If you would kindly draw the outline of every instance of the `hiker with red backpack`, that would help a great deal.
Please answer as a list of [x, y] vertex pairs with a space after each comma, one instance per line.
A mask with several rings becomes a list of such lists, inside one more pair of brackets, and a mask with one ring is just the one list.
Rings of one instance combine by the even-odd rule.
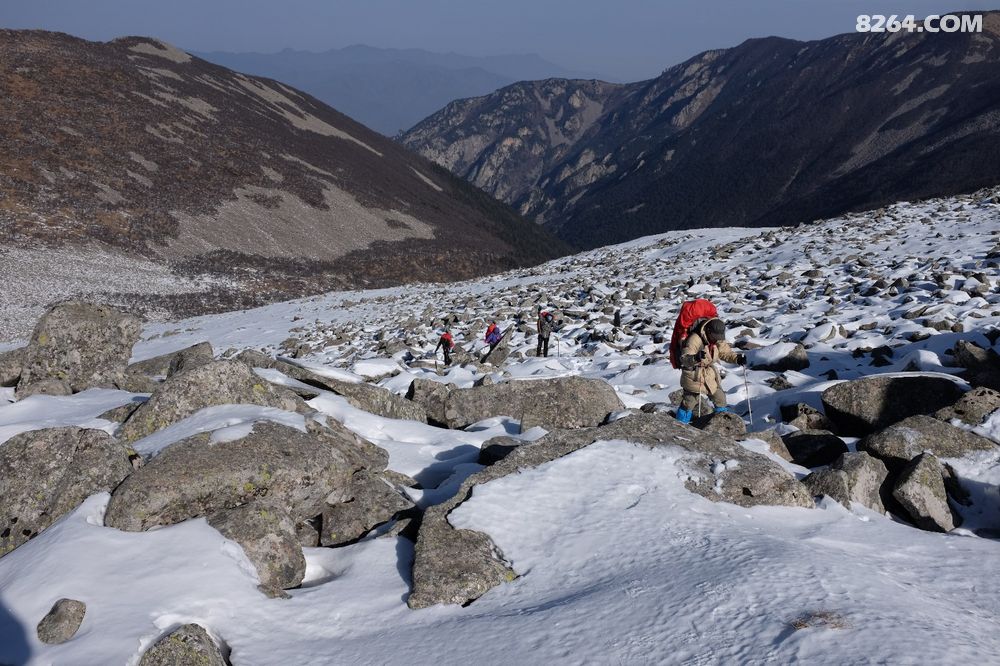
[[720, 361], [746, 366], [746, 356], [734, 352], [725, 338], [725, 324], [718, 316], [715, 306], [705, 299], [698, 299], [683, 304], [676, 324], [671, 342], [670, 355], [673, 366], [682, 370], [681, 383], [683, 394], [681, 405], [677, 412], [678, 422], [691, 423], [695, 406], [700, 404], [702, 394], [708, 395], [715, 406], [715, 413], [728, 411], [725, 392], [721, 389], [721, 379], [715, 364]]
[[444, 359], [444, 365], [447, 366], [451, 364], [451, 352], [454, 346], [454, 340], [449, 330], [445, 329], [439, 340], [434, 352], [435, 356], [436, 356], [438, 349], [443, 349]]

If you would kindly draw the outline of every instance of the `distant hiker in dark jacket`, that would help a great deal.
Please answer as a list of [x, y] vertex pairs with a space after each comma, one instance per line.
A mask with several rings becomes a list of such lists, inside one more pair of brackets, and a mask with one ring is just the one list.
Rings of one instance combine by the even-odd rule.
[[681, 355], [681, 384], [683, 395], [680, 408], [677, 413], [677, 419], [685, 424], [692, 420], [693, 411], [701, 399], [702, 394], [708, 395], [715, 406], [715, 413], [727, 411], [726, 395], [722, 389], [720, 377], [715, 364], [720, 361], [742, 365], [746, 365], [746, 357], [742, 354], [735, 353], [725, 339], [725, 325], [720, 319], [712, 318], [696, 324], [684, 344]]
[[538, 338], [536, 350], [536, 356], [542, 356], [547, 357], [548, 353], [549, 340], [554, 326], [554, 318], [552, 313], [542, 310], [539, 305], [538, 311], [537, 330]]
[[446, 366], [451, 364], [451, 352], [454, 345], [454, 341], [450, 331], [446, 329], [440, 338], [434, 352], [436, 357], [438, 349], [443, 349], [444, 359], [444, 363]]

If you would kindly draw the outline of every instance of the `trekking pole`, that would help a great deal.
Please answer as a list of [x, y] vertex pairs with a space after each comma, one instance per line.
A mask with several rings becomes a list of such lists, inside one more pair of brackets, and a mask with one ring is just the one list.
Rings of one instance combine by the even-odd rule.
[[745, 365], [743, 368], [743, 375], [745, 390], [746, 394], [750, 420], [750, 427], [753, 427], [753, 421], [752, 403], [750, 394], [749, 389], [747, 375], [747, 368]]
[[702, 400], [703, 402], [702, 394], [704, 389], [703, 368], [699, 368], [699, 380], [698, 405], [698, 418], [700, 419], [702, 416]]

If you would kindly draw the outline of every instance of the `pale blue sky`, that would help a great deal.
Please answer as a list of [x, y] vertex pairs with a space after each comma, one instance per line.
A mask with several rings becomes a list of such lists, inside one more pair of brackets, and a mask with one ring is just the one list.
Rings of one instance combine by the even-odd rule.
[[620, 80], [637, 80], [654, 76], [665, 68], [704, 50], [735, 45], [747, 38], [774, 35], [811, 40], [853, 30], [857, 14], [943, 14], [949, 11], [1000, 8], [1000, 1], [962, 0], [960, 5], [933, 0], [356, 0], [0, 0], [0, 27], [61, 30], [90, 39], [105, 40], [128, 34], [155, 36], [192, 51], [277, 51], [287, 47], [317, 51], [357, 44], [481, 55], [535, 52], [564, 67]]

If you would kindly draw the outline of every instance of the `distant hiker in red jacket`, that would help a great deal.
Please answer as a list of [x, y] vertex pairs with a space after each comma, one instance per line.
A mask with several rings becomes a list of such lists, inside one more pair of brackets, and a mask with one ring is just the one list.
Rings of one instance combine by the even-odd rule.
[[495, 347], [499, 344], [502, 338], [502, 333], [495, 320], [489, 324], [484, 337], [484, 341], [489, 345], [489, 351], [492, 352]]
[[451, 352], [454, 345], [454, 341], [450, 331], [446, 329], [440, 338], [434, 352], [436, 357], [438, 349], [443, 349], [444, 357], [444, 363], [446, 366], [451, 364]]

